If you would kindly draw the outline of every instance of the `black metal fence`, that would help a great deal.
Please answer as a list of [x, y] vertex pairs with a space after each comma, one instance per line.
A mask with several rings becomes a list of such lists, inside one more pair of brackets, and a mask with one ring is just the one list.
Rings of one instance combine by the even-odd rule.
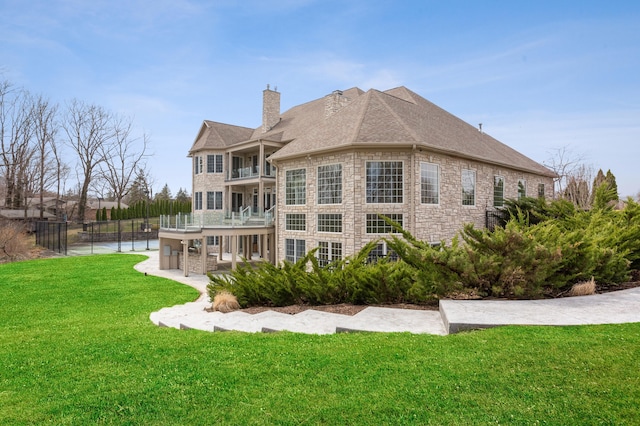
[[507, 212], [505, 210], [495, 209], [490, 210], [486, 210], [485, 221], [485, 227], [490, 231], [494, 231], [496, 226], [500, 226], [504, 227], [509, 217]]
[[35, 234], [36, 232], [36, 244], [40, 246], [59, 253], [67, 254], [67, 222], [58, 222], [38, 221], [36, 224]]

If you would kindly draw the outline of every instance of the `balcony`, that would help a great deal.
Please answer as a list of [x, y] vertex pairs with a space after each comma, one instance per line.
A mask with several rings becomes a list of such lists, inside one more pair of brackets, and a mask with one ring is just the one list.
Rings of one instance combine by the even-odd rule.
[[[229, 177], [229, 173], [227, 173], [227, 180], [238, 180], [245, 179], [256, 178], [260, 176], [260, 168], [257, 166], [252, 166], [250, 167], [236, 168], [232, 169]], [[264, 177], [276, 178], [276, 171], [275, 167], [271, 166], [264, 169], [264, 173], [261, 175]]]
[[251, 207], [247, 207], [239, 212], [200, 212], [185, 214], [179, 214], [174, 216], [164, 215], [160, 216], [160, 230], [191, 232], [196, 232], [206, 228], [245, 228], [270, 227], [274, 225], [274, 208], [259, 214], [251, 213]]

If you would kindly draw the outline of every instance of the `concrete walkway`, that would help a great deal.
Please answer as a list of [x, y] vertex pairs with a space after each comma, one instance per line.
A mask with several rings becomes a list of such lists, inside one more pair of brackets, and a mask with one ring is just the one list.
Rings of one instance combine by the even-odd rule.
[[135, 269], [148, 274], [168, 278], [193, 287], [202, 294], [196, 301], [162, 309], [149, 315], [155, 325], [185, 329], [196, 329], [208, 331], [231, 331], [260, 332], [287, 331], [314, 334], [326, 334], [355, 331], [386, 332], [404, 332], [443, 335], [467, 330], [505, 325], [571, 325], [640, 322], [640, 288], [597, 295], [566, 298], [524, 301], [476, 301], [442, 300], [438, 311], [394, 309], [390, 308], [369, 307], [352, 316], [323, 312], [310, 309], [295, 315], [291, 315], [270, 311], [252, 315], [240, 311], [225, 314], [205, 311], [211, 304], [206, 292], [206, 287], [209, 281], [206, 276], [194, 274], [185, 278], [181, 270], [170, 270], [162, 271], [158, 269], [158, 251], [141, 252], [148, 256], [148, 259], [136, 265]]

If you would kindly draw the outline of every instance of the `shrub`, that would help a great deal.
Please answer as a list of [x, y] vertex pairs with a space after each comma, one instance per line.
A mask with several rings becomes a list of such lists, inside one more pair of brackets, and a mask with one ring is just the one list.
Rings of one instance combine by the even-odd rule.
[[235, 296], [227, 291], [222, 291], [214, 296], [212, 306], [213, 311], [218, 311], [223, 313], [227, 313], [241, 308]]
[[27, 258], [29, 254], [30, 246], [25, 232], [25, 228], [23, 224], [19, 222], [7, 220], [0, 220], [0, 262], [13, 261]]
[[417, 271], [405, 262], [382, 258], [374, 262], [368, 262], [368, 255], [377, 242], [373, 242], [368, 244], [356, 254], [325, 266], [320, 266], [313, 250], [295, 263], [285, 261], [276, 266], [266, 262], [261, 263], [254, 268], [245, 261], [227, 276], [209, 275], [211, 282], [208, 286], [209, 296], [214, 297], [219, 291], [228, 291], [236, 296], [241, 306], [285, 306], [293, 304], [319, 305], [345, 303], [364, 304], [424, 303], [434, 298], [433, 291], [416, 280]]

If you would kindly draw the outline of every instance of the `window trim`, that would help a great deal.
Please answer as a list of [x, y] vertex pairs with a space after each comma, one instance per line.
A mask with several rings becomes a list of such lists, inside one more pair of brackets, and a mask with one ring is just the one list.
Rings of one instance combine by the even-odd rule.
[[[338, 205], [342, 204], [343, 200], [343, 186], [344, 184], [342, 163], [331, 163], [333, 164], [318, 165], [316, 171], [316, 195], [317, 199], [316, 203], [319, 205]], [[336, 196], [329, 196], [329, 197], [321, 195], [321, 188], [328, 185], [326, 183], [321, 185], [321, 168], [333, 167], [339, 167], [339, 170], [334, 171], [330, 173], [338, 173], [339, 171], [340, 178], [338, 183], [331, 183], [334, 185], [339, 185], [339, 189], [337, 189], [338, 195]], [[333, 200], [337, 198], [340, 201], [334, 202], [326, 202], [322, 201], [326, 198]]]
[[[477, 191], [477, 175], [476, 170], [470, 169], [462, 169], [461, 174], [461, 205], [465, 207], [475, 207], [477, 203], [477, 199], [476, 195]], [[473, 178], [473, 191], [472, 195], [473, 199], [473, 203], [469, 205], [465, 199], [465, 172], [470, 172], [470, 174]]]
[[[394, 233], [396, 233], [385, 221], [378, 216], [378, 213], [365, 213], [365, 234], [370, 235], [384, 235]], [[379, 213], [383, 216], [385, 216], [392, 220], [398, 223], [404, 228], [404, 213]], [[398, 216], [401, 220], [397, 220]], [[376, 231], [371, 233], [371, 230]]]
[[[518, 178], [517, 195], [517, 199], [519, 200], [523, 198], [527, 197], [527, 184], [526, 179], [522, 178], [520, 178], [519, 180]], [[521, 183], [522, 185], [522, 192], [521, 189]]]
[[[303, 232], [307, 230], [306, 223], [307, 223], [306, 218], [306, 213], [285, 213], [285, 230], [295, 232]], [[301, 223], [300, 230], [294, 227], [290, 227], [290, 225], [296, 225], [296, 224], [300, 225]], [[294, 217], [297, 217], [298, 220], [294, 220]]]
[[[392, 204], [396, 205], [404, 203], [404, 160], [367, 160], [365, 163], [365, 183], [364, 187], [365, 191], [365, 204]], [[393, 168], [389, 166], [393, 163], [398, 164], [401, 171], [398, 182], [393, 179], [398, 176], [390, 173], [389, 177], [391, 177], [390, 188], [371, 188], [369, 187], [375, 183], [370, 181], [369, 166], [375, 163], [383, 164], [382, 170], [393, 170]], [[375, 191], [391, 192], [390, 196], [385, 194], [381, 196], [373, 193]], [[379, 176], [387, 177], [386, 173], [383, 173]], [[387, 183], [383, 181], [382, 184], [384, 185]], [[388, 199], [394, 200], [396, 201], [388, 201]], [[396, 190], [396, 194], [392, 193]]]
[[[440, 206], [440, 184], [441, 180], [440, 169], [440, 164], [436, 163], [428, 162], [420, 162], [420, 204], [427, 205]], [[424, 187], [425, 185], [424, 180], [429, 178], [423, 176], [423, 166], [432, 166], [436, 167], [436, 194], [437, 202], [429, 202], [425, 201], [426, 196], [425, 193], [427, 191]]]
[[[504, 197], [505, 189], [505, 177], [501, 175], [494, 175], [493, 184], [493, 207], [502, 207], [504, 206], [505, 196]], [[502, 184], [501, 192], [499, 203], [497, 203], [496, 196], [496, 179], [500, 179]]]
[[[322, 233], [343, 233], [343, 213], [318, 213], [316, 217], [316, 226], [317, 232]], [[321, 227], [321, 215], [325, 221], [333, 222], [329, 224], [323, 222]], [[328, 229], [336, 229], [334, 230], [326, 230]]]
[[[307, 196], [306, 191], [307, 181], [306, 177], [307, 177], [306, 168], [296, 168], [298, 169], [285, 170], [285, 205], [306, 205], [306, 200]], [[300, 186], [298, 182], [292, 180], [291, 183], [295, 183], [299, 185], [290, 187], [289, 175], [292, 175], [293, 180], [293, 172], [300, 172], [304, 178], [304, 182]], [[301, 196], [301, 200], [300, 201], [299, 196]], [[300, 193], [297, 192], [298, 189]]]

